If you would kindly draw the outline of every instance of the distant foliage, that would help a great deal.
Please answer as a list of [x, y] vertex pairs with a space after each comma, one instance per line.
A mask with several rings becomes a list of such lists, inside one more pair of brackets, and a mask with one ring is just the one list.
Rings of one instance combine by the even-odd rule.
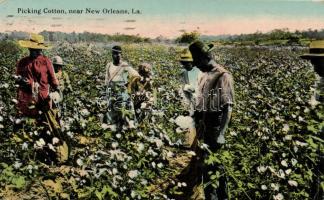
[[181, 35], [181, 36], [176, 39], [176, 42], [179, 43], [192, 43], [194, 41], [199, 39], [200, 35], [200, 33], [196, 31], [192, 31], [194, 32], [186, 32]]

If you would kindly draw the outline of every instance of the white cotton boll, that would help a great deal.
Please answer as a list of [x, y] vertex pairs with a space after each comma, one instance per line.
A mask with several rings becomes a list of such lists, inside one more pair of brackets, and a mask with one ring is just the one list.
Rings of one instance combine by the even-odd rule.
[[284, 179], [285, 178], [285, 174], [283, 170], [281, 168], [278, 173], [278, 177]]
[[170, 151], [167, 152], [167, 157], [170, 158], [174, 156], [174, 153]]
[[28, 165], [27, 168], [27, 169], [31, 175], [33, 168], [33, 166], [32, 165]]
[[260, 167], [257, 167], [257, 171], [260, 173], [264, 173], [267, 169], [267, 167], [262, 166], [258, 166]]
[[22, 150], [24, 150], [28, 149], [28, 143], [24, 142], [22, 145]]
[[228, 133], [232, 136], [237, 136], [237, 133], [233, 131], [231, 131]]
[[58, 143], [59, 143], [59, 139], [56, 137], [55, 136], [52, 140], [52, 144], [54, 145]]
[[188, 151], [187, 154], [192, 156], [196, 156], [196, 153], [193, 151]]
[[145, 179], [144, 178], [141, 182], [142, 185], [147, 185], [148, 183], [149, 182]]
[[137, 146], [137, 150], [138, 152], [142, 152], [144, 149], [144, 144], [143, 143], [139, 143]]
[[43, 138], [41, 138], [37, 141], [36, 142], [37, 147], [40, 147], [41, 148], [46, 144]]
[[292, 140], [292, 135], [287, 135], [284, 137], [284, 141], [288, 141]]
[[49, 149], [50, 149], [55, 152], [56, 152], [56, 151], [53, 145], [49, 143], [48, 144]]
[[283, 132], [288, 132], [290, 129], [288, 124], [284, 124], [283, 128], [282, 129]]
[[184, 131], [179, 127], [177, 128], [176, 129], [176, 133], [182, 133]]
[[156, 164], [157, 163], [153, 162], [151, 164], [153, 168], [156, 168]]
[[3, 122], [3, 118], [4, 117], [0, 116], [0, 122]]
[[83, 165], [83, 161], [79, 158], [80, 159], [76, 159], [78, 160], [76, 161], [79, 166], [82, 166]]
[[192, 117], [188, 116], [183, 116], [182, 115], [178, 116], [175, 120], [175, 123], [182, 129], [188, 129], [194, 127], [194, 122]]
[[139, 173], [138, 170], [132, 170], [128, 172], [128, 176], [132, 179], [138, 176]]
[[57, 92], [52, 92], [49, 94], [50, 98], [55, 102], [53, 103], [57, 103], [61, 102], [61, 97], [59, 93]]
[[296, 146], [294, 146], [293, 149], [296, 154], [298, 150], [298, 147]]
[[113, 168], [112, 171], [113, 174], [117, 174], [118, 172], [119, 171], [115, 168]]
[[285, 174], [288, 175], [293, 171], [291, 169], [287, 169], [286, 171], [285, 169]]
[[70, 138], [73, 138], [74, 134], [70, 131], [68, 131], [67, 134]]
[[3, 129], [4, 127], [1, 123], [0, 125], [0, 129]]
[[288, 164], [286, 160], [282, 160], [281, 163], [282, 166], [287, 167], [288, 167]]
[[131, 197], [134, 199], [136, 196], [136, 192], [132, 190], [131, 193]]
[[0, 86], [2, 88], [6, 88], [6, 90], [9, 86], [9, 84], [7, 83], [5, 83]]
[[16, 99], [12, 99], [11, 101], [16, 104], [18, 104], [18, 100]]
[[292, 158], [291, 160], [292, 166], [295, 166], [298, 162], [296, 159]]
[[130, 120], [128, 124], [129, 124], [129, 128], [131, 129], [135, 128], [135, 121], [134, 120]]
[[101, 123], [101, 128], [105, 130], [109, 128], [109, 125], [108, 125], [104, 123], [102, 125]]
[[200, 145], [201, 150], [202, 149], [208, 150], [209, 146], [207, 144], [203, 143]]
[[272, 190], [277, 191], [279, 191], [279, 184], [271, 183], [270, 185], [272, 189]]
[[86, 117], [86, 116], [90, 115], [90, 112], [85, 108], [80, 111], [81, 115]]
[[297, 146], [302, 146], [300, 147], [308, 146], [308, 143], [301, 142], [297, 140], [295, 141]]
[[119, 144], [117, 142], [113, 142], [111, 146], [113, 147], [111, 148], [115, 148], [114, 149], [118, 147]]
[[157, 167], [160, 168], [162, 168], [164, 165], [162, 163], [158, 163]]
[[120, 139], [122, 136], [119, 132], [117, 135], [116, 133], [116, 138]]
[[283, 200], [284, 198], [284, 196], [280, 193], [276, 194], [278, 195], [273, 195], [274, 200]]
[[161, 148], [163, 145], [163, 141], [159, 139], [155, 139], [154, 141], [157, 147], [157, 148]]
[[265, 185], [261, 185], [261, 189], [263, 190], [267, 190], [267, 186]]
[[22, 165], [22, 163], [17, 161], [14, 163], [14, 168], [17, 169], [19, 169]]
[[300, 116], [298, 118], [299, 123], [300, 122], [306, 121]]
[[298, 185], [298, 183], [297, 182], [293, 180], [289, 180], [288, 183], [290, 186], [297, 187]]
[[141, 132], [137, 132], [137, 136], [139, 137], [143, 137], [145, 135]]
[[22, 120], [20, 119], [16, 119], [15, 122], [15, 124], [21, 124], [22, 122]]
[[115, 124], [113, 124], [109, 126], [110, 130], [114, 132], [118, 131], [117, 130], [117, 125]]
[[141, 102], [141, 107], [139, 108], [143, 109], [147, 107], [147, 105], [144, 101], [142, 104]]

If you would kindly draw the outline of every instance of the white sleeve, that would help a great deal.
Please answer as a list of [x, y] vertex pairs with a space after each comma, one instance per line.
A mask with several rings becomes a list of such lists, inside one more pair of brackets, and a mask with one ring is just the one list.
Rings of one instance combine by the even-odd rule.
[[105, 85], [109, 84], [108, 83], [109, 77], [109, 70], [110, 66], [109, 68], [110, 64], [109, 62], [106, 66], [105, 80]]
[[138, 72], [130, 66], [128, 66], [128, 69], [129, 77], [137, 77], [135, 76], [139, 77], [140, 76]]

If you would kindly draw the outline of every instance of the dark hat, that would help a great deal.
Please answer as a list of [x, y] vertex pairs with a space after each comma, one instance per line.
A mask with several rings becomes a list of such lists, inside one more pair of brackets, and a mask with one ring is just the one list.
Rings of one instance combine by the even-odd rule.
[[121, 47], [117, 45], [112, 47], [112, 51], [115, 52], [121, 53], [122, 51]]
[[299, 57], [302, 57], [300, 58], [311, 60], [309, 59], [324, 57], [324, 40], [319, 40], [315, 41], [312, 41], [310, 44], [309, 53], [303, 55]]
[[214, 45], [212, 44], [205, 45], [207, 44], [205, 44], [201, 41], [198, 40], [196, 41], [191, 44], [190, 43], [189, 49], [192, 55], [193, 54], [197, 55], [206, 54], [212, 51], [213, 49], [214, 51]]

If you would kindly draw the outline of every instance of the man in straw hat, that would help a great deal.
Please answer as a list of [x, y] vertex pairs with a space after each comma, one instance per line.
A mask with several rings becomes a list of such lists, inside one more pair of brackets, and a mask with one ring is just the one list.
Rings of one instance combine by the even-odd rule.
[[[183, 83], [180, 93], [182, 95], [183, 99], [183, 104], [187, 110], [186, 110], [188, 113], [185, 119], [186, 119], [193, 122], [192, 117], [194, 113], [195, 104], [197, 88], [198, 84], [197, 85], [198, 80], [202, 73], [201, 74], [200, 70], [195, 67], [193, 67], [192, 63], [193, 61], [192, 56], [189, 50], [190, 49], [183, 49], [180, 54], [180, 58], [179, 61], [181, 65], [183, 68], [181, 72], [182, 83]], [[185, 137], [184, 146], [187, 147], [192, 148], [194, 144], [194, 140], [196, 135], [196, 132], [194, 123], [191, 123], [192, 127], [187, 131]]]
[[211, 53], [214, 48], [213, 44], [207, 45], [200, 41], [196, 41], [189, 46], [189, 49], [193, 58], [193, 65], [200, 69], [204, 74], [198, 83], [198, 94], [196, 102], [195, 115], [194, 114], [198, 138], [207, 145], [202, 145], [205, 152], [197, 152], [197, 163], [202, 164], [197, 167], [198, 171], [197, 180], [200, 183], [203, 179], [205, 198], [208, 200], [217, 200], [227, 199], [226, 182], [226, 178], [224, 175], [218, 179], [219, 183], [217, 188], [214, 188], [209, 173], [215, 174], [217, 170], [221, 174], [225, 174], [222, 166], [214, 164], [208, 165], [203, 165], [203, 159], [207, 157], [209, 153], [215, 152], [221, 148], [225, 142], [225, 133], [231, 118], [232, 109], [234, 98], [233, 79], [231, 74], [221, 66], [214, 61]]
[[[309, 53], [299, 56], [302, 58], [310, 61], [312, 64], [317, 75], [317, 79], [315, 83], [315, 90], [310, 102], [313, 108], [316, 108], [318, 113], [323, 113], [324, 99], [324, 40], [318, 40], [316, 41], [311, 41], [310, 46]], [[318, 148], [319, 158], [317, 162], [318, 167], [316, 168], [315, 175], [316, 178], [314, 179], [311, 194], [311, 198], [316, 200], [323, 199], [323, 190], [321, 187], [321, 176], [324, 172], [323, 168], [324, 164], [324, 159], [323, 152], [319, 151], [321, 150], [320, 144]], [[323, 135], [323, 128], [318, 134]]]
[[[127, 85], [130, 79], [137, 76], [138, 77], [140, 76], [136, 70], [135, 70], [125, 62], [122, 59], [122, 48], [117, 45], [112, 47], [112, 57], [113, 61], [108, 63], [106, 66], [105, 85], [107, 89], [108, 109], [107, 116], [107, 120], [110, 125], [116, 125], [116, 131], [121, 131], [124, 125], [129, 128], [134, 128], [135, 119], [135, 115], [134, 108], [129, 95], [127, 91]], [[126, 116], [123, 112], [128, 114]]]
[[314, 67], [314, 70], [317, 74], [317, 80], [315, 84], [315, 91], [311, 101], [312, 106], [315, 106], [319, 104], [324, 102], [324, 40], [317, 40], [319, 41], [315, 41], [311, 42], [310, 46], [309, 53], [299, 56], [302, 58], [310, 61]]
[[[65, 162], [68, 158], [69, 150], [66, 142], [66, 137], [62, 134], [60, 125], [58, 121], [57, 114], [52, 108], [52, 100], [49, 93], [51, 91], [59, 91], [59, 82], [56, 77], [53, 66], [49, 58], [41, 54], [43, 49], [49, 49], [49, 46], [44, 43], [44, 37], [37, 34], [31, 34], [29, 40], [22, 40], [18, 41], [19, 45], [29, 49], [30, 55], [20, 60], [17, 65], [16, 73], [19, 78], [18, 81], [19, 86], [18, 91], [18, 115], [22, 116], [35, 118], [38, 126], [40, 126], [39, 134], [35, 140], [45, 140], [48, 145], [50, 142], [55, 149], [45, 146], [38, 150], [37, 151], [37, 157], [41, 160], [49, 164], [53, 162]], [[49, 130], [51, 134], [47, 134]], [[56, 142], [51, 143], [55, 139]]]
[[29, 56], [21, 59], [18, 63], [16, 69], [16, 74], [19, 78], [18, 79], [19, 88], [18, 89], [18, 109], [19, 115], [31, 117], [36, 117], [39, 113], [39, 111], [46, 111], [51, 108], [52, 104], [49, 95], [49, 89], [58, 90], [59, 83], [57, 79], [50, 59], [43, 55], [42, 54], [42, 50], [51, 48], [44, 43], [44, 37], [40, 35], [31, 33], [29, 40], [22, 40], [18, 41], [19, 45], [29, 49]]

